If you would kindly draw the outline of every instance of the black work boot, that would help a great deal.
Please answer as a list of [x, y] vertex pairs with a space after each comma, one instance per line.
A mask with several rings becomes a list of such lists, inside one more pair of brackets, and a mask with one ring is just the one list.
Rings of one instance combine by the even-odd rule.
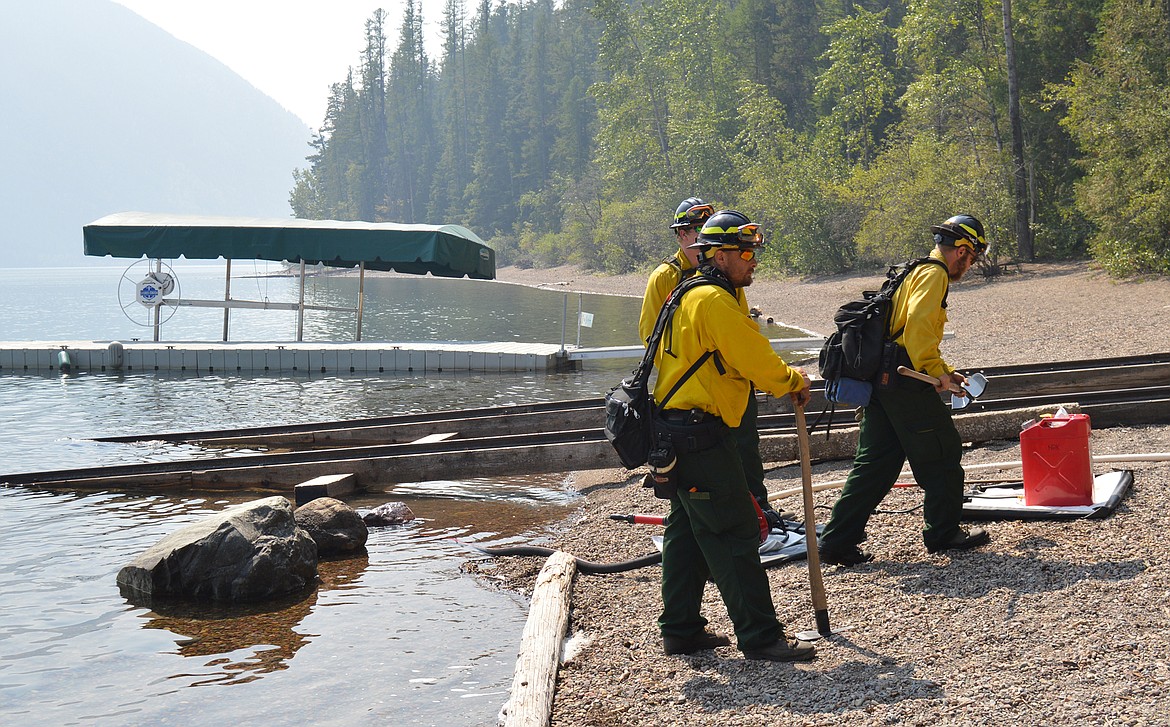
[[959, 528], [953, 536], [944, 542], [927, 546], [929, 553], [936, 553], [946, 550], [966, 550], [979, 547], [988, 543], [990, 539], [989, 534], [983, 528], [976, 527], [969, 529]]
[[842, 548], [827, 547], [822, 545], [817, 552], [822, 563], [849, 567], [872, 561], [872, 555], [863, 552], [855, 545]]
[[692, 654], [699, 651], [713, 649], [718, 647], [727, 646], [731, 643], [729, 638], [719, 634], [704, 631], [693, 637], [685, 637], [669, 635], [663, 635], [663, 644], [664, 652], [668, 655]]
[[788, 639], [782, 638], [772, 644], [758, 649], [744, 650], [745, 659], [783, 662], [804, 661], [813, 659], [816, 654], [816, 647], [809, 642], [796, 639]]

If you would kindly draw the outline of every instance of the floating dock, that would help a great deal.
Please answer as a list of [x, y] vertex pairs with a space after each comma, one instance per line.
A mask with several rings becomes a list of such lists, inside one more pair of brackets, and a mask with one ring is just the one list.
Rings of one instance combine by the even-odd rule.
[[[312, 374], [481, 372], [498, 373], [561, 371], [579, 368], [583, 360], [610, 358], [640, 358], [645, 350], [639, 346], [584, 348], [554, 344], [507, 342], [209, 342], [29, 341], [25, 342], [0, 342], [0, 373], [156, 372], [161, 371], [201, 374], [242, 373]], [[773, 339], [773, 346], [779, 350], [799, 350], [820, 347], [821, 338]]]
[[523, 372], [557, 370], [571, 367], [565, 351], [556, 344], [505, 343], [267, 342], [155, 342], [80, 341], [32, 342], [0, 342], [0, 373], [68, 372], [186, 372], [195, 374], [262, 373], [293, 374], [297, 373], [334, 374], [402, 372]]

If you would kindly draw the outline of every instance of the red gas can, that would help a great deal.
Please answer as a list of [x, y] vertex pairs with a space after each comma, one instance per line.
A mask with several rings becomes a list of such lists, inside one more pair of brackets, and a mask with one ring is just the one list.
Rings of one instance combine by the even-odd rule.
[[1090, 425], [1089, 417], [1083, 413], [1053, 417], [1047, 417], [1031, 423], [1021, 431], [1020, 439], [1023, 471], [1024, 500], [1026, 505], [1063, 506], [1092, 504], [1093, 480], [1089, 447]]

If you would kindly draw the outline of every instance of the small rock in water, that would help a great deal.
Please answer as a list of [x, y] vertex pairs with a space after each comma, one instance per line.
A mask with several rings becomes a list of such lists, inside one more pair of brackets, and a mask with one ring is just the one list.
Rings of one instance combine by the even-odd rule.
[[367, 526], [380, 526], [397, 525], [414, 519], [415, 515], [405, 503], [400, 501], [395, 501], [382, 504], [361, 517]]
[[367, 526], [357, 512], [341, 501], [333, 498], [323, 497], [315, 499], [296, 509], [294, 514], [297, 525], [304, 529], [316, 543], [319, 555], [331, 555], [356, 551], [364, 547], [368, 537]]

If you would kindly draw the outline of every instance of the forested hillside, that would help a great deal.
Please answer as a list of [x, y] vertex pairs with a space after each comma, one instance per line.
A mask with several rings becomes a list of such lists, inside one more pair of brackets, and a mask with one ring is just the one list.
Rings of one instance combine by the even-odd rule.
[[983, 219], [993, 245], [993, 262], [1092, 255], [1114, 274], [1170, 273], [1170, 0], [702, 0], [444, 0], [442, 57], [430, 58], [423, 48], [421, 2], [410, 1], [394, 35], [380, 10], [366, 22], [366, 45], [350, 75], [336, 83], [307, 168], [298, 170], [290, 199], [297, 217], [464, 223], [492, 243], [505, 263], [547, 265], [569, 262], [618, 273], [660, 258], [671, 246], [666, 225], [680, 199], [694, 194], [763, 222], [769, 247], [763, 266], [798, 273], [830, 272], [917, 255], [928, 243], [926, 227], [960, 211]]

